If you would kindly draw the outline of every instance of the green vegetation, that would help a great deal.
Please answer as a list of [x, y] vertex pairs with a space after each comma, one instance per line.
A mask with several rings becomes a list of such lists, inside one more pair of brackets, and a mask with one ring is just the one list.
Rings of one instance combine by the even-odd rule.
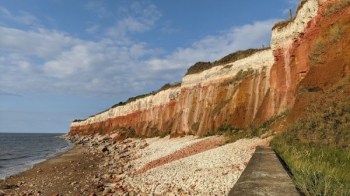
[[167, 90], [173, 88], [175, 88], [181, 86], [181, 82], [177, 82], [175, 83], [171, 83], [173, 84], [167, 83], [160, 88], [157, 92], [164, 91], [162, 90]]
[[217, 104], [213, 110], [212, 109], [211, 115], [214, 116], [221, 111], [221, 109], [225, 107], [231, 100], [232, 99], [227, 99], [229, 100], [225, 100]]
[[294, 141], [288, 135], [288, 133], [284, 133], [274, 138], [272, 145], [289, 167], [293, 175], [296, 185], [301, 191], [307, 195], [350, 195], [350, 153], [349, 149], [338, 148], [331, 146], [304, 144]]
[[227, 142], [229, 143], [234, 142], [240, 139], [247, 138], [260, 137], [262, 138], [270, 136], [273, 133], [269, 133], [270, 129], [270, 127], [274, 125], [275, 123], [280, 121], [285, 118], [286, 118], [290, 111], [289, 109], [288, 109], [280, 114], [279, 114], [272, 117], [268, 120], [263, 123], [259, 126], [253, 126], [252, 124], [244, 128], [235, 128], [228, 124], [222, 124], [218, 129], [216, 134], [223, 135], [227, 138]]
[[219, 85], [221, 86], [225, 86], [233, 84], [236, 84], [243, 79], [251, 76], [255, 74], [256, 72], [251, 68], [250, 68], [246, 70], [241, 70], [233, 77], [224, 81]]
[[245, 128], [239, 128], [231, 127], [233, 126], [226, 124], [222, 124], [218, 129], [218, 130], [217, 134], [222, 135], [224, 135], [227, 139], [226, 143], [231, 143], [236, 141], [240, 139], [246, 138], [250, 138], [257, 137], [261, 135], [262, 135], [265, 130], [258, 128], [255, 127], [251, 125]]
[[[270, 48], [262, 48], [260, 49], [253, 49], [243, 50], [237, 51], [226, 56], [217, 61], [211, 62], [198, 62], [196, 63], [188, 69], [186, 74], [185, 75], [200, 73], [213, 67], [225, 64], [234, 62], [241, 59], [245, 58], [254, 54], [260, 51], [262, 51]], [[225, 68], [229, 68], [229, 66], [225, 66]]]
[[325, 61], [322, 56], [322, 55], [326, 54], [327, 50], [327, 46], [330, 46], [335, 44], [341, 40], [346, 35], [346, 31], [350, 28], [348, 24], [343, 24], [338, 22], [332, 25], [327, 32], [325, 32], [323, 36], [318, 37], [314, 42], [311, 49], [309, 56], [309, 58], [311, 61], [311, 65], [323, 64]]
[[297, 7], [296, 12], [297, 14], [299, 11], [304, 5], [308, 0], [301, 0]]
[[[287, 25], [295, 20], [296, 16], [293, 17], [291, 14], [289, 19], [277, 22], [273, 27], [272, 30], [277, 29], [279, 30], [287, 26]], [[298, 12], [304, 5], [308, 0], [301, 0], [297, 7], [296, 11], [296, 15]]]
[[165, 130], [167, 131], [161, 131], [157, 130], [155, 133], [155, 136], [158, 137], [163, 138], [167, 136], [168, 135], [170, 135], [170, 131]]
[[318, 64], [323, 64], [324, 62], [324, 61], [321, 56], [323, 54], [326, 52], [326, 47], [327, 43], [325, 39], [321, 37], [317, 39], [313, 45], [313, 49], [310, 51], [309, 58], [311, 61], [313, 65]]
[[325, 16], [329, 16], [336, 13], [337, 12], [348, 6], [350, 6], [350, 0], [339, 0], [335, 3], [334, 3], [327, 7], [327, 8], [324, 13]]
[[129, 103], [145, 97], [152, 95], [154, 95], [161, 91], [169, 89], [174, 88], [181, 86], [181, 82], [176, 82], [171, 84], [169, 83], [168, 83], [162, 86], [159, 90], [144, 94], [129, 98], [127, 101], [123, 102], [119, 102], [119, 103], [112, 106], [111, 108], [115, 108], [116, 107], [125, 105]]
[[[334, 44], [338, 42], [345, 34], [346, 31], [349, 26], [347, 23], [347, 25], [336, 23], [335, 24], [331, 26], [328, 33], [327, 33], [329, 38], [329, 42]], [[350, 0], [349, 1], [350, 3]]]
[[200, 123], [198, 122], [194, 123], [191, 125], [191, 131], [195, 133], [198, 131]]
[[[124, 102], [120, 102], [114, 105], [110, 108], [103, 111], [90, 116], [88, 117], [95, 117], [95, 116], [105, 112], [112, 108], [116, 108], [116, 107], [125, 105], [129, 103], [145, 97], [152, 95], [154, 95], [161, 91], [169, 89], [174, 88], [181, 86], [181, 82], [176, 82], [171, 84], [169, 83], [168, 83], [162, 86], [159, 90], [150, 92], [151, 93], [144, 94], [129, 98], [128, 100]], [[81, 122], [87, 119], [76, 119], [72, 122]]]
[[289, 126], [286, 131], [275, 137], [272, 142], [273, 147], [289, 167], [293, 175], [298, 188], [307, 195], [350, 195], [350, 78], [344, 78], [330, 89], [326, 90], [322, 95], [314, 96], [312, 103], [307, 109], [307, 115]]

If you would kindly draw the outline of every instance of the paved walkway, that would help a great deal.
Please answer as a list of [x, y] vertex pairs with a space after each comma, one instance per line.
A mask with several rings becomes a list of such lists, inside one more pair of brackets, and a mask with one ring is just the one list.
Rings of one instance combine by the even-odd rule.
[[268, 147], [257, 147], [257, 148], [246, 168], [233, 188], [228, 195], [262, 195], [277, 196], [281, 195], [286, 196], [299, 196], [300, 194], [296, 189], [291, 178], [285, 170], [281, 163], [272, 149]]

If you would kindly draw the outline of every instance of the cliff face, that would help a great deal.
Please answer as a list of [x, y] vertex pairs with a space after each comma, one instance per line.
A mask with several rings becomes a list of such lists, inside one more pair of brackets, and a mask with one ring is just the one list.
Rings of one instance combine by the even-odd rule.
[[274, 27], [272, 33], [271, 48], [257, 52], [243, 59], [214, 66], [201, 72], [189, 74], [183, 78], [180, 86], [173, 87], [110, 109], [102, 113], [81, 121], [72, 123], [70, 130], [70, 135], [103, 134], [110, 134], [114, 133], [125, 134], [134, 134], [146, 136], [169, 133], [172, 135], [193, 134], [201, 135], [216, 131], [222, 126], [245, 127], [251, 124], [259, 124], [289, 108], [294, 106], [297, 96], [297, 88], [300, 83], [308, 74], [310, 69], [309, 54], [313, 35], [322, 20], [321, 13], [325, 5], [332, 1], [307, 0], [302, 3], [295, 18], [288, 23]]

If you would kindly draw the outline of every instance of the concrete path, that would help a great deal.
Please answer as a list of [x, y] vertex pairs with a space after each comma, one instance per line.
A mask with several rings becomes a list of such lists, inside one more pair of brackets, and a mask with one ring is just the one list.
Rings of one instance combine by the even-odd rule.
[[296, 189], [291, 178], [285, 170], [281, 163], [272, 149], [268, 147], [257, 147], [257, 148], [246, 168], [233, 188], [230, 192], [228, 196], [235, 195], [260, 195], [277, 196], [281, 195], [286, 196], [297, 196], [301, 195]]

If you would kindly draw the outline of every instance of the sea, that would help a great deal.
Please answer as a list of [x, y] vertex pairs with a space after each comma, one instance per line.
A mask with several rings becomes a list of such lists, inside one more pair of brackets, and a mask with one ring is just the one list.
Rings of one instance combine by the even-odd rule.
[[36, 164], [63, 153], [74, 146], [63, 139], [57, 137], [63, 134], [41, 133], [0, 133], [0, 179], [4, 179], [10, 176], [24, 171], [31, 168]]

